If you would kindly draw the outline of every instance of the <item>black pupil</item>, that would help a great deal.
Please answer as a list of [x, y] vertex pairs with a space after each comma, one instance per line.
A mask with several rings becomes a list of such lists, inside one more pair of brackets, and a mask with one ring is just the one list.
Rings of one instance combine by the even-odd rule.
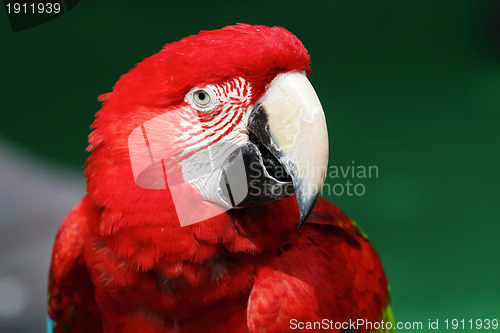
[[201, 101], [205, 100], [206, 96], [204, 92], [198, 92], [198, 97]]

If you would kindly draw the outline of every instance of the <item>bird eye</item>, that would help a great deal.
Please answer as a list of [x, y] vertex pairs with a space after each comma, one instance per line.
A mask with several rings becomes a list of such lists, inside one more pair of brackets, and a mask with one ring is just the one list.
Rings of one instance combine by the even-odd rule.
[[208, 92], [204, 90], [198, 90], [193, 93], [193, 99], [196, 104], [200, 107], [205, 107], [209, 104], [211, 100], [210, 96]]

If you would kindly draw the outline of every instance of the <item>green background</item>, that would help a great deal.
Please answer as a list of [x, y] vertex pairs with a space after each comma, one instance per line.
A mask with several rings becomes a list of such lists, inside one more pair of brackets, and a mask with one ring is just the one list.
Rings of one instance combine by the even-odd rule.
[[[157, 51], [166, 43], [206, 29], [215, 29], [238, 22], [284, 26], [302, 40], [312, 57], [311, 80], [323, 104], [330, 133], [330, 165], [375, 165], [379, 169], [379, 178], [350, 180], [354, 183], [363, 183], [366, 189], [364, 196], [330, 195], [329, 199], [336, 203], [368, 233], [383, 260], [392, 288], [394, 309], [397, 320], [427, 322], [427, 318], [500, 318], [500, 225], [498, 204], [500, 181], [500, 37], [498, 1], [459, 0], [381, 1], [338, 0], [334, 1], [250, 1], [246, 2], [174, 1], [82, 1], [70, 12], [52, 21], [28, 30], [12, 34], [5, 13], [0, 13], [1, 66], [0, 137], [36, 155], [81, 172], [81, 166], [86, 158], [86, 141], [95, 112], [99, 109], [97, 95], [110, 91], [118, 78], [138, 62]], [[331, 185], [345, 179], [327, 179]]]

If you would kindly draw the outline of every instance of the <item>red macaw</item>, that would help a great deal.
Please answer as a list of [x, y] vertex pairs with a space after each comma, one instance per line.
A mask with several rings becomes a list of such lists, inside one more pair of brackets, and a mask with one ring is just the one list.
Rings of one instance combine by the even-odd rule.
[[307, 78], [310, 71], [310, 58], [302, 43], [284, 28], [239, 24], [212, 31], [204, 31], [167, 45], [158, 53], [144, 60], [119, 79], [112, 92], [99, 96], [104, 105], [97, 114], [89, 140], [91, 154], [86, 163], [87, 194], [63, 221], [55, 241], [49, 277], [49, 332], [284, 332], [296, 329], [318, 328], [318, 323], [335, 332], [385, 331], [366, 326], [352, 327], [352, 321], [361, 320], [377, 324], [392, 317], [385, 273], [376, 252], [363, 232], [334, 205], [319, 196], [325, 178], [328, 159], [328, 139], [324, 115], [317, 96]]

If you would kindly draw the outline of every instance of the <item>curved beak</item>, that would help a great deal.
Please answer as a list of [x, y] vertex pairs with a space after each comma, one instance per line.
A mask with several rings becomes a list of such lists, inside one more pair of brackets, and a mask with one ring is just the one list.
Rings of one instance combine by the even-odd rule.
[[270, 84], [266, 92], [249, 117], [248, 128], [280, 163], [291, 178], [300, 214], [298, 228], [304, 223], [312, 211], [319, 196], [325, 180], [328, 163], [328, 135], [325, 117], [321, 104], [311, 84], [303, 72], [289, 72], [278, 75]]

